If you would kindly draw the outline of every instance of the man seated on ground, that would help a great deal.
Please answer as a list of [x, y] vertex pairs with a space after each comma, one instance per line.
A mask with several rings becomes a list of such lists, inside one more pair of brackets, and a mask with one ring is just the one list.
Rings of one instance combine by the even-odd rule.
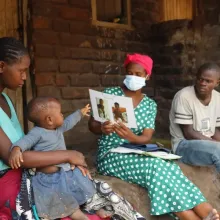
[[172, 147], [174, 152], [178, 155], [182, 156], [181, 161], [184, 163], [192, 165], [203, 166], [214, 165], [220, 174], [220, 130], [217, 128], [220, 127], [220, 93], [214, 90], [219, 84], [220, 74], [220, 67], [214, 63], [206, 63], [199, 68], [196, 77], [196, 81], [195, 85], [186, 87], [181, 90], [175, 95], [170, 112], [170, 131], [172, 138]]

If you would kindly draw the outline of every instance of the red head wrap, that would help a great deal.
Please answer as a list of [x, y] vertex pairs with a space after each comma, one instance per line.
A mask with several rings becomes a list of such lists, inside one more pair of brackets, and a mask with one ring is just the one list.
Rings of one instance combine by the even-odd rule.
[[151, 75], [152, 71], [153, 64], [153, 60], [148, 56], [139, 54], [128, 54], [124, 62], [124, 66], [126, 67], [129, 63], [136, 63], [142, 66], [145, 70], [147, 74], [147, 75]]

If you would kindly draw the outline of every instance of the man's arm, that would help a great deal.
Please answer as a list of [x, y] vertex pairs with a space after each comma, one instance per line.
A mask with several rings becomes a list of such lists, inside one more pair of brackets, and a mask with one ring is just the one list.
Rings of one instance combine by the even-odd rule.
[[194, 130], [193, 127], [193, 125], [192, 124], [186, 125], [188, 124], [179, 124], [180, 127], [182, 131], [185, 138], [185, 139], [190, 140], [212, 140], [212, 138], [207, 137], [203, 135], [199, 132]]
[[219, 128], [218, 129], [216, 126], [215, 133], [212, 137], [212, 139], [216, 141], [220, 141], [220, 132]]

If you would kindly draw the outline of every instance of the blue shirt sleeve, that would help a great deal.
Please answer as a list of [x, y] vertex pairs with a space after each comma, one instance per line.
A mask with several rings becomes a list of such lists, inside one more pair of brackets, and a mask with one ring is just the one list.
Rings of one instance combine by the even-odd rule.
[[41, 137], [41, 130], [39, 128], [35, 127], [29, 131], [29, 133], [22, 138], [20, 139], [12, 145], [11, 149], [16, 146], [20, 147], [21, 151], [23, 152], [31, 149], [32, 148], [40, 141]]
[[82, 116], [82, 114], [80, 110], [78, 110], [76, 111], [67, 117], [66, 117], [62, 126], [57, 129], [61, 132], [62, 132], [62, 133], [67, 131], [71, 129], [81, 120]]

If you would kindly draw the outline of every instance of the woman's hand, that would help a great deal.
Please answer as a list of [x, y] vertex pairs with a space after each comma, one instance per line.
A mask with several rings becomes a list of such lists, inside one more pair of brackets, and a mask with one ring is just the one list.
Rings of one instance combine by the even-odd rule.
[[101, 130], [103, 134], [108, 135], [113, 132], [114, 132], [113, 124], [109, 121], [107, 121], [102, 124], [101, 125]]
[[114, 130], [119, 137], [127, 140], [132, 143], [133, 142], [135, 142], [135, 139], [136, 135], [128, 128], [121, 122], [117, 122], [119, 123], [115, 123], [114, 126], [113, 124]]
[[73, 164], [77, 166], [80, 166], [87, 167], [87, 166], [84, 155], [83, 154], [79, 152], [74, 150], [69, 150], [71, 151], [67, 151], [68, 155], [68, 163]]

